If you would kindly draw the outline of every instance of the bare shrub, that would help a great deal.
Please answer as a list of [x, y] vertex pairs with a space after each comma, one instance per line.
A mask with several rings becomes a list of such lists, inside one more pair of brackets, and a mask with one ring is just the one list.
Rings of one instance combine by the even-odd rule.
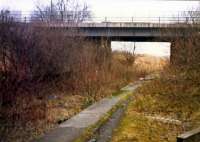
[[51, 22], [60, 22], [75, 23], [79, 23], [85, 21], [89, 18], [91, 17], [91, 13], [87, 4], [86, 3], [82, 4], [81, 4], [75, 0], [58, 0], [53, 2], [52, 0], [51, 1], [50, 5], [44, 6], [43, 6], [39, 4], [36, 5], [37, 11], [34, 11], [32, 14], [32, 21], [36, 21]]
[[176, 37], [174, 41], [172, 43], [172, 58], [174, 66], [177, 66], [185, 68], [199, 68], [199, 64], [200, 62], [199, 58], [200, 56], [200, 52], [199, 48], [200, 44], [199, 28], [199, 26], [197, 25], [195, 25], [191, 24], [193, 25], [189, 25], [184, 29], [182, 31], [182, 37]]
[[[83, 38], [71, 36], [66, 38], [66, 32], [72, 32], [71, 30], [63, 32], [64, 31], [54, 31], [47, 27], [45, 28], [39, 28], [29, 24], [15, 23], [7, 14], [2, 12], [0, 24], [0, 90], [1, 88], [0, 97], [0, 110], [1, 112], [0, 119], [2, 123], [0, 132], [2, 140], [7, 140], [7, 132], [11, 129], [15, 130], [15, 128], [25, 127], [28, 122], [34, 123], [36, 121], [46, 119], [46, 110], [47, 106], [46, 102], [48, 101], [47, 95], [48, 89], [44, 87], [50, 82], [54, 82], [61, 79], [64, 75], [67, 81], [70, 87], [76, 90], [78, 90], [80, 86], [74, 82], [78, 79], [82, 81], [84, 76], [83, 73], [89, 73], [87, 70], [91, 70], [90, 62], [91, 58], [88, 58], [88, 55], [85, 42]], [[79, 72], [83, 72], [80, 76]]]
[[[111, 49], [106, 48], [108, 43], [108, 42], [103, 43], [102, 47], [97, 46], [96, 43], [80, 37], [75, 34], [78, 31], [71, 29], [65, 30], [53, 29], [47, 26], [43, 26], [39, 27], [33, 23], [29, 23], [27, 24], [14, 22], [7, 11], [0, 16], [0, 90], [0, 124], [2, 124], [0, 130], [1, 139], [4, 141], [13, 141], [16, 137], [11, 135], [14, 135], [16, 131], [22, 137], [22, 141], [27, 137], [31, 138], [34, 133], [39, 133], [37, 124], [39, 123], [42, 128], [48, 122], [47, 117], [48, 102], [50, 99], [50, 95], [55, 93], [58, 90], [67, 94], [78, 94], [83, 96], [91, 103], [104, 97], [112, 94], [113, 90], [118, 89], [130, 80], [133, 75], [132, 68], [127, 69], [127, 66], [117, 60], [111, 58]], [[131, 66], [132, 61], [132, 56], [126, 58], [128, 64]]]
[[[25, 136], [31, 134], [27, 131], [35, 132], [36, 130], [38, 121], [42, 121], [42, 123], [46, 123], [47, 113], [47, 103], [49, 99], [49, 95], [55, 91], [49, 88], [54, 87], [59, 90], [71, 92], [74, 94], [80, 94], [84, 96], [88, 96], [93, 102], [111, 93], [104, 89], [108, 86], [112, 78], [110, 76], [106, 58], [110, 54], [104, 53], [104, 48], [100, 48], [95, 45], [95, 43], [87, 41], [87, 40], [77, 36], [73, 36], [76, 31], [69, 29], [68, 31], [54, 30], [48, 27], [40, 27], [30, 24], [17, 23], [7, 17], [0, 22], [0, 90], [1, 88], [0, 97], [1, 106], [0, 106], [1, 116], [0, 117], [2, 125], [0, 134], [1, 134], [3, 140], [8, 140], [8, 131], [19, 131], [28, 132]], [[27, 124], [32, 124], [33, 130], [29, 130]]]

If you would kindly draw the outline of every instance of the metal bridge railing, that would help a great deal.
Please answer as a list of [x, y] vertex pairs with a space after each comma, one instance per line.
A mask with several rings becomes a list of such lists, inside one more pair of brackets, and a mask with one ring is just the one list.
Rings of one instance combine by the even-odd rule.
[[170, 23], [168, 24], [173, 23], [190, 23], [194, 21], [200, 21], [200, 17], [191, 17], [193, 18], [185, 16], [183, 17], [92, 17], [91, 19], [87, 19], [83, 22], [90, 23], [94, 22], [97, 23], [109, 22], [128, 23]]
[[[59, 15], [56, 15], [56, 19], [52, 18], [51, 19], [51, 15], [46, 15], [42, 20], [44, 21], [62, 23], [69, 23], [73, 21], [74, 19], [74, 17], [77, 22], [86, 23], [154, 23], [165, 24], [184, 23], [193, 23], [195, 22], [200, 23], [200, 13], [199, 16], [176, 16], [149, 17], [107, 17], [87, 17], [87, 16], [82, 19], [79, 18], [81, 18], [68, 15], [64, 15], [64, 17]], [[41, 17], [36, 13], [30, 13], [32, 12], [27, 13], [13, 12], [12, 11], [7, 15], [10, 17], [15, 21], [19, 22], [23, 22], [27, 23], [32, 22], [41, 22]], [[0, 15], [1, 17], [1, 13]]]
[[[89, 17], [91, 18], [86, 18], [80, 21], [82, 23], [156, 23], [165, 24], [182, 23], [192, 23], [197, 22], [195, 23], [200, 23], [200, 17], [164, 17]], [[69, 23], [73, 21], [73, 19], [59, 19], [59, 18], [55, 20], [51, 20], [47, 18], [42, 20], [39, 18], [33, 18], [29, 16], [16, 17], [11, 15], [12, 19], [17, 22], [25, 22], [23, 23], [38, 22], [45, 21], [52, 22], [56, 22]]]

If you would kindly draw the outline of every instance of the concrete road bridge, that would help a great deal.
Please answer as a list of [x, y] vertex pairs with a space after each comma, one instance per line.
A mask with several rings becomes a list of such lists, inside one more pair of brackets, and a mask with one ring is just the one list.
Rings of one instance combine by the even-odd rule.
[[192, 25], [193, 21], [194, 20], [188, 17], [156, 17], [158, 18], [149, 17], [141, 18], [143, 17], [140, 17], [136, 18], [106, 18], [101, 20], [93, 18], [92, 19], [94, 20], [88, 20], [84, 22], [79, 23], [51, 22], [47, 24], [53, 29], [57, 29], [60, 28], [65, 29], [74, 28], [78, 28], [81, 34], [81, 36], [84, 36], [89, 38], [98, 39], [105, 38], [116, 41], [165, 41], [178, 36], [187, 36], [187, 32], [183, 32], [189, 27], [195, 25]]
[[[175, 17], [166, 17], [163, 19], [159, 17], [157, 20], [152, 21], [154, 20], [139, 21], [131, 19], [131, 21], [126, 20], [120, 21], [114, 20], [110, 20], [106, 19], [106, 20], [100, 22], [92, 21], [88, 21], [81, 23], [76, 23], [76, 24], [53, 22], [49, 23], [49, 27], [53, 29], [61, 29], [66, 30], [70, 28], [75, 28], [79, 29], [79, 35], [85, 37], [94, 41], [100, 46], [106, 48], [111, 49], [111, 41], [124, 41], [143, 42], [147, 41], [156, 42], [169, 42], [173, 43], [170, 45], [175, 46], [175, 42], [174, 42], [177, 37], [186, 37], [190, 36], [189, 28], [194, 27], [192, 28], [197, 28], [199, 31], [199, 24], [193, 24], [193, 19], [189, 19], [189, 17], [173, 18]], [[171, 47], [171, 61], [175, 53], [174, 52], [173, 47]]]
[[[104, 48], [111, 49], [111, 41], [124, 41], [143, 42], [147, 41], [158, 42], [171, 42], [173, 47], [175, 44], [174, 40], [178, 37], [186, 37], [190, 36], [190, 27], [196, 28], [195, 30], [199, 32], [200, 17], [191, 17], [183, 16], [181, 17], [126, 17], [120, 18], [122, 17], [116, 17], [94, 18], [86, 19], [82, 22], [72, 22], [63, 20], [51, 21], [43, 21], [41, 25], [41, 21], [27, 21], [27, 19], [31, 19], [26, 17], [24, 21], [29, 23], [30, 22], [37, 23], [35, 24], [46, 26], [54, 30], [60, 29], [64, 31], [71, 29], [75, 29], [80, 31], [76, 33], [75, 32], [76, 36], [81, 36], [95, 42], [99, 46]], [[175, 54], [171, 46], [171, 58], [173, 58], [173, 54]]]
[[55, 29], [62, 28], [63, 30], [71, 28], [75, 28], [79, 29], [79, 32], [80, 36], [96, 39], [100, 39], [105, 38], [109, 39], [113, 41], [166, 41], [170, 38], [174, 38], [178, 36], [186, 36], [186, 34], [184, 31], [188, 28], [188, 24], [182, 23], [169, 24], [163, 23], [131, 23], [123, 22], [125, 23], [117, 22], [106, 22], [104, 23], [79, 23], [75, 25], [73, 25], [65, 23], [50, 23], [49, 26], [53, 29]]

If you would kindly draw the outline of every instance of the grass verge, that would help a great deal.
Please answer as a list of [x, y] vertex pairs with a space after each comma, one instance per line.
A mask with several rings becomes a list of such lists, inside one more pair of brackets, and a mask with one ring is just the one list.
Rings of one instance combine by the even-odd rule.
[[[140, 88], [136, 92], [133, 100], [129, 106], [124, 117], [119, 126], [115, 131], [114, 136], [113, 134], [112, 142], [175, 142], [178, 135], [186, 131], [188, 131], [198, 127], [200, 123], [200, 96], [199, 77], [197, 71], [192, 71], [186, 72], [181, 71], [171, 72], [167, 72], [161, 73], [162, 78], [159, 78], [149, 82], [147, 82]], [[175, 123], [177, 120], [180, 124]], [[164, 121], [169, 120], [171, 121]]]

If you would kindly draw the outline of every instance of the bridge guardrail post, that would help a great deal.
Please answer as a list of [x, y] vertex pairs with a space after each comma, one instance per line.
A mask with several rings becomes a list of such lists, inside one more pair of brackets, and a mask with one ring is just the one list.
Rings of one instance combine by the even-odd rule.
[[180, 21], [179, 16], [178, 14], [178, 25]]
[[186, 23], [189, 23], [189, 19], [190, 18], [186, 17]]
[[[26, 23], [26, 15], [24, 18], [24, 23]], [[21, 20], [22, 20], [22, 19], [21, 18]]]

